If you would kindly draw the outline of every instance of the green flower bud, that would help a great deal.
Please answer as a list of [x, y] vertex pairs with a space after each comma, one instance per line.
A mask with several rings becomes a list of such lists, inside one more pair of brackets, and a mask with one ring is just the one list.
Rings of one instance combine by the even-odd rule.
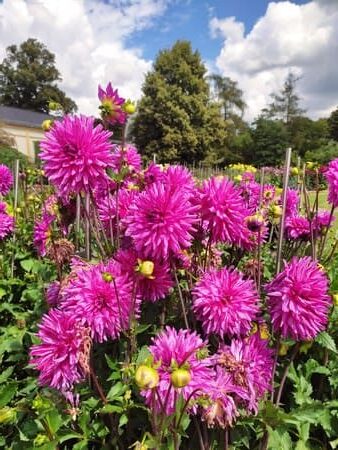
[[156, 387], [158, 385], [159, 381], [159, 377], [158, 373], [154, 368], [143, 365], [142, 365], [138, 367], [136, 371], [135, 378], [136, 383], [140, 389], [152, 389]]
[[175, 370], [174, 370], [171, 375], [171, 379], [172, 385], [176, 388], [182, 388], [189, 384], [191, 380], [191, 375], [189, 371], [185, 369], [180, 368]]
[[15, 422], [16, 418], [16, 410], [13, 408], [8, 407], [4, 407], [0, 409], [0, 424], [12, 423]]

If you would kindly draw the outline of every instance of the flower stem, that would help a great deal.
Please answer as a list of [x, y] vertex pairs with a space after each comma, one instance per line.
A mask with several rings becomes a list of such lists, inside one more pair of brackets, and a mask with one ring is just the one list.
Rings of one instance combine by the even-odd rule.
[[282, 377], [278, 391], [276, 400], [275, 404], [278, 406], [279, 406], [283, 390], [287, 376], [289, 369], [297, 354], [300, 346], [300, 345], [299, 341], [295, 346], [291, 355], [289, 362], [286, 366]]
[[189, 325], [186, 312], [184, 300], [179, 282], [177, 275], [175, 264], [173, 268], [174, 270], [174, 275], [176, 284], [178, 289], [181, 306], [185, 324], [186, 328], [189, 329]]

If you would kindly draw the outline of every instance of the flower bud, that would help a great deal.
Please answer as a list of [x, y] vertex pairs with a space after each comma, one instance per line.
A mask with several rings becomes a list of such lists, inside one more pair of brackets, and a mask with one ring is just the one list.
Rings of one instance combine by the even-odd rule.
[[254, 214], [254, 215], [247, 217], [247, 219], [246, 220], [248, 229], [253, 232], [258, 232], [264, 224], [264, 219], [262, 215], [260, 214]]
[[107, 282], [111, 282], [113, 280], [113, 276], [109, 273], [108, 272], [104, 272], [103, 271], [102, 276], [103, 281]]
[[154, 263], [151, 261], [147, 260], [143, 261], [139, 259], [138, 260], [138, 266], [136, 270], [138, 272], [147, 278], [153, 279]]
[[290, 171], [291, 173], [291, 175], [296, 176], [299, 174], [299, 170], [298, 167], [292, 167]]
[[289, 346], [283, 343], [282, 343], [279, 348], [278, 355], [281, 356], [285, 356], [287, 354]]
[[130, 115], [136, 112], [136, 107], [134, 103], [130, 100], [129, 99], [124, 103], [123, 108], [123, 110], [128, 114]]
[[49, 442], [49, 440], [47, 436], [43, 434], [40, 433], [35, 437], [34, 442], [34, 447], [40, 447], [48, 442]]
[[271, 214], [273, 217], [273, 218], [277, 219], [281, 217], [283, 212], [282, 211], [282, 207], [278, 205], [272, 205], [270, 209]]
[[142, 365], [138, 367], [136, 371], [135, 378], [136, 383], [140, 389], [152, 389], [156, 387], [158, 385], [159, 381], [159, 376], [157, 371], [153, 368], [148, 366]]
[[336, 293], [332, 295], [333, 302], [335, 306], [338, 306], [338, 293]]
[[307, 162], [306, 163], [306, 168], [310, 170], [311, 170], [313, 169], [315, 165], [314, 162], [309, 161]]
[[53, 123], [52, 120], [48, 119], [42, 122], [41, 126], [44, 131], [49, 131], [51, 128]]
[[15, 422], [16, 418], [16, 410], [13, 408], [8, 407], [4, 407], [0, 409], [0, 424]]
[[171, 375], [171, 379], [172, 385], [176, 388], [182, 388], [189, 384], [191, 380], [191, 375], [189, 371], [185, 369], [180, 368], [175, 370], [174, 370]]
[[242, 175], [236, 175], [235, 177], [234, 175], [234, 180], [238, 182], [241, 182], [242, 180]]

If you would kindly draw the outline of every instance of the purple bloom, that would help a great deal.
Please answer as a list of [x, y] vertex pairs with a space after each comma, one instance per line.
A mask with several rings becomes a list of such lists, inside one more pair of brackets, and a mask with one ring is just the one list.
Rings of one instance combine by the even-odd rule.
[[287, 238], [292, 240], [301, 239], [305, 240], [309, 239], [310, 235], [310, 224], [308, 219], [304, 217], [300, 216], [292, 216], [286, 218], [285, 227], [285, 233]]
[[[153, 338], [153, 343], [149, 348], [154, 360], [154, 366], [158, 365], [159, 383], [157, 387], [158, 396], [152, 403], [153, 395], [152, 390], [145, 390], [140, 393], [146, 398], [146, 403], [150, 406], [154, 407], [157, 412], [161, 412], [161, 406], [158, 397], [163, 401], [167, 398], [166, 406], [164, 405], [166, 414], [172, 414], [175, 410], [175, 405], [181, 395], [185, 401], [190, 398], [192, 402], [206, 391], [211, 381], [213, 372], [210, 368], [210, 359], [200, 356], [206, 349], [206, 343], [196, 333], [181, 329], [177, 332], [174, 328], [168, 327], [155, 338]], [[171, 375], [175, 370], [181, 368], [189, 372], [190, 380], [184, 387], [180, 388], [174, 387], [171, 381]]]
[[327, 171], [325, 172], [325, 176], [328, 182], [329, 191], [328, 196], [328, 202], [333, 205], [331, 206], [337, 207], [338, 205], [338, 158], [329, 163]]
[[116, 172], [120, 172], [123, 168], [127, 168], [129, 172], [140, 172], [142, 163], [141, 157], [136, 148], [128, 144], [123, 148], [114, 144], [113, 151], [113, 160], [112, 167]]
[[177, 165], [170, 165], [165, 172], [164, 183], [170, 188], [168, 189], [177, 190], [175, 189], [183, 190], [187, 192], [192, 192], [194, 189], [194, 182], [193, 177], [190, 171], [186, 167]]
[[55, 280], [56, 281], [51, 282], [47, 288], [46, 290], [45, 297], [47, 302], [50, 307], [57, 307], [59, 303], [61, 286], [59, 281]]
[[125, 102], [125, 98], [119, 97], [117, 88], [115, 91], [109, 81], [105, 91], [99, 84], [98, 89], [98, 97], [101, 102], [100, 109], [103, 120], [108, 121], [111, 125], [118, 124], [124, 124], [127, 119], [127, 113], [122, 110], [123, 106]]
[[232, 270], [224, 268], [220, 270], [213, 269], [205, 273], [200, 280], [196, 284], [193, 290], [193, 310], [196, 315], [197, 319], [201, 321], [203, 329], [206, 334], [216, 333], [223, 338], [225, 335], [234, 336], [244, 335], [250, 330], [252, 320], [254, 320], [258, 311], [258, 296], [252, 280], [244, 279], [242, 273], [237, 270]]
[[13, 178], [12, 174], [10, 170], [6, 165], [2, 164], [0, 164], [0, 195], [7, 195], [13, 184]]
[[55, 219], [55, 216], [51, 216], [47, 214], [44, 214], [41, 219], [37, 221], [34, 225], [34, 239], [33, 237], [34, 246], [40, 256], [46, 256], [47, 247], [50, 242], [51, 237], [52, 233], [52, 224]]
[[3, 202], [0, 202], [0, 240], [2, 240], [14, 231], [14, 217], [11, 215], [7, 213], [7, 204]]
[[191, 204], [186, 193], [179, 190], [171, 191], [162, 183], [152, 183], [147, 190], [143, 192], [138, 196], [130, 207], [130, 212], [126, 218], [125, 222], [127, 227], [126, 234], [134, 239], [135, 246], [137, 250], [142, 252], [148, 257], [166, 258], [172, 253], [177, 253], [182, 249], [189, 247], [191, 244], [194, 225], [197, 221], [196, 207]]
[[150, 163], [146, 170], [144, 172], [144, 181], [147, 186], [151, 184], [159, 181], [163, 181], [165, 178], [165, 174], [161, 166], [156, 164], [152, 162], [153, 163]]
[[111, 136], [110, 132], [104, 130], [101, 125], [94, 127], [94, 118], [82, 116], [72, 116], [68, 115], [61, 121], [56, 121], [50, 131], [46, 133], [46, 137], [40, 144], [42, 151], [39, 155], [43, 162], [43, 167], [46, 175], [59, 191], [59, 194], [67, 198], [71, 194], [94, 191], [97, 184], [109, 179], [105, 170], [113, 164], [113, 157], [111, 152], [112, 146], [109, 140]]
[[314, 338], [317, 334], [325, 329], [328, 318], [328, 313], [331, 303], [328, 293], [328, 279], [325, 273], [318, 267], [316, 262], [309, 257], [298, 258], [294, 257], [290, 262], [285, 264], [284, 270], [275, 277], [271, 282], [266, 285], [266, 290], [268, 297], [268, 306], [274, 331], [281, 334], [282, 338], [291, 338], [295, 340], [309, 340]]
[[134, 314], [137, 315], [138, 300], [134, 298], [134, 305], [133, 301], [132, 283], [125, 274], [121, 274], [115, 262], [110, 262], [106, 265], [102, 263], [86, 268], [78, 270], [75, 279], [71, 279], [69, 284], [63, 291], [61, 307], [66, 311], [78, 317], [84, 324], [90, 328], [92, 337], [94, 341], [102, 342], [110, 339], [114, 339], [118, 338], [121, 332], [128, 329], [133, 307], [135, 308]]
[[326, 232], [326, 229], [332, 225], [332, 224], [335, 220], [335, 216], [330, 213], [329, 211], [324, 210], [322, 211], [318, 211], [313, 220], [312, 223], [314, 233], [316, 236], [320, 236], [323, 232]]
[[298, 214], [298, 209], [300, 201], [299, 195], [297, 190], [289, 188], [287, 189], [286, 206], [286, 217], [292, 217]]
[[220, 180], [214, 177], [204, 182], [200, 192], [199, 202], [203, 221], [207, 230], [211, 235], [212, 242], [225, 242], [229, 244], [234, 244], [240, 247], [248, 238], [248, 229], [246, 225], [245, 220], [249, 213], [242, 198], [240, 190], [229, 180], [225, 178]]
[[31, 358], [30, 362], [40, 371], [39, 380], [40, 385], [50, 386], [62, 391], [72, 389], [73, 385], [83, 380], [88, 372], [89, 351], [91, 342], [89, 335], [89, 330], [81, 324], [76, 316], [56, 309], [51, 309], [48, 313], [44, 315], [39, 328], [38, 337], [42, 340], [39, 344], [32, 346], [30, 353]]

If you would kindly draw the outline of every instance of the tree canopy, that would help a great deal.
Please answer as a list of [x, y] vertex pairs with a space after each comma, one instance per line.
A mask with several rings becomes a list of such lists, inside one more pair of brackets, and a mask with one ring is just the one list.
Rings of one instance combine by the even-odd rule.
[[206, 161], [210, 163], [223, 161], [226, 157], [226, 127], [218, 104], [209, 100], [209, 86], [205, 77], [206, 69], [198, 52], [192, 50], [190, 43], [186, 41], [177, 41], [172, 48], [160, 51], [155, 61], [153, 68], [146, 76], [143, 86], [143, 96], [138, 105], [138, 112], [131, 127], [131, 134], [143, 155], [150, 159], [156, 153], [158, 162], [191, 162]]
[[61, 75], [55, 65], [55, 55], [48, 50], [44, 44], [35, 39], [30, 38], [18, 46], [14, 45], [9, 46], [6, 51], [6, 56], [0, 65], [0, 103], [7, 106], [12, 106], [44, 112], [48, 112], [48, 106], [50, 101], [60, 104], [65, 112], [71, 112], [77, 109], [75, 102], [71, 99], [57, 86], [57, 82], [62, 81]]

